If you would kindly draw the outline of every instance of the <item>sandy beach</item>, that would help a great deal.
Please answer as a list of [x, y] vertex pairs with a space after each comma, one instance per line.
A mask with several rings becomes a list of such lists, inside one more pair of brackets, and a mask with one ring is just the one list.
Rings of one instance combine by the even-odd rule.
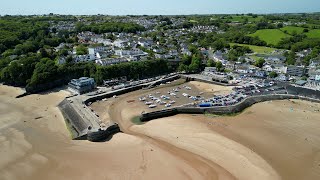
[[[151, 121], [142, 125], [136, 125], [131, 121], [133, 117], [137, 116], [147, 107], [139, 102], [128, 101], [153, 90], [138, 91], [122, 95], [118, 97], [95, 103], [91, 106], [103, 119], [112, 119], [118, 122], [123, 132], [115, 135], [109, 142], [93, 143], [86, 141], [71, 141], [62, 116], [56, 105], [69, 93], [63, 90], [56, 90], [46, 93], [32, 95], [17, 99], [14, 97], [22, 93], [21, 89], [0, 85], [0, 180], [32, 179], [148, 179], [241, 179], [248, 180], [253, 179], [282, 180], [313, 180], [320, 179], [320, 120], [319, 104], [296, 100], [273, 101], [256, 104], [237, 116], [191, 115], [179, 115]], [[217, 92], [226, 90], [219, 87], [208, 87], [199, 85], [199, 91], [212, 88]], [[199, 84], [190, 84], [195, 87]]]
[[132, 117], [138, 116], [143, 110], [147, 111], [145, 106], [138, 102], [129, 103], [125, 100], [137, 98], [143, 92], [134, 92], [122, 96], [109, 107], [109, 113], [113, 119], [117, 119], [120, 125], [125, 132], [131, 134], [138, 134], [150, 137], [156, 141], [165, 142], [178, 148], [186, 150], [205, 159], [210, 161], [212, 167], [217, 166], [220, 168], [212, 169], [218, 176], [229, 175], [234, 178], [241, 179], [319, 179], [320, 175], [319, 149], [320, 145], [320, 132], [316, 130], [320, 128], [319, 120], [320, 118], [319, 108], [319, 104], [304, 101], [294, 100], [290, 100], [268, 102], [257, 104], [249, 108], [239, 115], [230, 117], [226, 116], [184, 115], [179, 115], [171, 117], [154, 120], [142, 125], [134, 125], [131, 121]]
[[219, 85], [211, 84], [195, 81], [192, 81], [188, 83], [195, 87], [199, 90], [204, 92], [213, 94], [218, 95], [223, 95], [230, 94], [232, 91], [233, 86], [223, 86]]
[[[19, 99], [14, 98], [23, 92], [19, 89], [0, 85], [0, 180], [39, 179], [104, 179], [171, 179], [173, 174], [175, 179], [210, 179], [212, 176], [209, 171], [209, 167], [201, 164], [195, 167], [182, 158], [171, 153], [167, 149], [139, 137], [120, 133], [113, 136], [112, 141], [97, 143], [91, 143], [87, 141], [72, 141], [66, 128], [62, 115], [56, 106], [68, 93], [62, 90], [58, 90], [50, 93], [39, 94], [27, 96]], [[202, 170], [197, 168], [202, 166]]]

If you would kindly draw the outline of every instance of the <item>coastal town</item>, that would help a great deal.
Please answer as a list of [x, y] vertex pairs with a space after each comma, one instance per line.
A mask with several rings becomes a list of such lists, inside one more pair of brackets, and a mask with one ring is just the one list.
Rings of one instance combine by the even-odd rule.
[[[290, 50], [281, 49], [265, 48], [265, 50], [255, 51], [254, 47], [248, 50], [240, 56], [236, 57], [230, 55], [235, 51], [240, 51], [236, 49], [246, 45], [234, 44], [227, 45], [228, 48], [221, 48], [221, 50], [214, 50], [218, 48], [207, 47], [203, 47], [197, 42], [190, 42], [189, 38], [190, 34], [205, 33], [214, 33], [221, 34], [225, 33], [222, 29], [216, 26], [199, 26], [185, 27], [187, 19], [175, 17], [168, 18], [164, 21], [159, 18], [141, 17], [131, 17], [123, 19], [119, 19], [120, 22], [134, 22], [148, 29], [144, 32], [132, 33], [108, 33], [98, 34], [89, 31], [81, 32], [76, 35], [78, 41], [76, 45], [68, 43], [62, 43], [53, 49], [58, 52], [66, 52], [62, 55], [57, 57], [57, 64], [65, 64], [67, 60], [77, 63], [84, 62], [91, 62], [101, 66], [105, 66], [136, 61], [142, 61], [154, 59], [165, 59], [174, 66], [178, 66], [182, 63], [184, 56], [191, 56], [196, 48], [201, 53], [201, 64], [210, 67], [217, 63], [221, 63], [222, 67], [218, 70], [214, 67], [209, 70], [204, 71], [205, 75], [210, 76], [214, 76], [215, 72], [220, 72], [222, 68], [226, 76], [233, 74], [244, 77], [270, 78], [281, 81], [290, 81], [294, 82], [298, 81], [307, 87], [319, 89], [320, 73], [319, 67], [320, 63], [319, 50], [310, 48], [300, 50], [292, 54]], [[64, 24], [59, 23], [53, 27], [58, 30], [75, 28], [75, 24], [68, 24], [67, 28]], [[168, 24], [168, 21], [175, 28], [166, 30], [160, 32], [156, 29], [163, 24]], [[288, 22], [282, 22], [284, 26], [293, 27], [300, 25]], [[308, 64], [304, 61], [308, 57]], [[237, 23], [228, 23], [235, 26]], [[281, 22], [274, 22], [275, 25]], [[258, 60], [263, 62], [256, 63]], [[291, 62], [293, 57], [294, 63]], [[310, 58], [311, 54], [313, 58]]]
[[320, 144], [319, 123], [320, 113], [320, 13], [240, 14], [174, 15], [67, 15], [50, 13], [41, 15], [0, 15], [0, 179], [8, 180], [29, 179], [198, 179], [293, 180], [315, 180], [320, 178], [319, 148]]

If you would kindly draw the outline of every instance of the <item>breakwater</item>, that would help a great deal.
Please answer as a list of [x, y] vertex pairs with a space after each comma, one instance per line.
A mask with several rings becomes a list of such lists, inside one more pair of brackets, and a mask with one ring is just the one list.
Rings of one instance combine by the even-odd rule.
[[148, 87], [157, 85], [178, 79], [181, 77], [177, 74], [172, 76], [166, 77], [156, 81], [148, 83], [133, 86], [125, 88], [91, 96], [72, 96], [62, 101], [58, 106], [64, 117], [67, 125], [72, 135], [73, 139], [78, 140], [82, 139], [86, 139], [90, 141], [102, 141], [108, 138], [114, 134], [120, 131], [119, 127], [116, 123], [112, 122], [108, 123], [107, 127], [101, 128], [99, 123], [101, 122], [96, 115], [86, 106], [90, 103], [107, 98], [109, 98], [134, 91]]
[[241, 112], [245, 109], [257, 103], [262, 102], [274, 100], [294, 99], [298, 99], [305, 100], [320, 103], [320, 99], [314, 99], [313, 97], [309, 97], [289, 94], [275, 94], [273, 95], [267, 95], [253, 96], [249, 97], [238, 103], [234, 105], [229, 106], [207, 107], [178, 107], [164, 110], [151, 112], [149, 113], [145, 113], [141, 115], [140, 120], [143, 122], [149, 121], [155, 119], [171, 116], [179, 114], [205, 114], [205, 113], [221, 115], [228, 114], [232, 114]]

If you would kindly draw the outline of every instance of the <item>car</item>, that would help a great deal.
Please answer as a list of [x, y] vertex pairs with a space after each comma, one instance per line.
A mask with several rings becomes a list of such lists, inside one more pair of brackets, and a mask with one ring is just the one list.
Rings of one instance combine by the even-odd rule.
[[151, 101], [147, 102], [146, 101], [145, 105], [149, 105], [153, 104], [153, 102], [149, 102]]
[[165, 101], [161, 101], [160, 104], [161, 105], [163, 105], [167, 103]]
[[177, 103], [173, 100], [168, 103], [172, 104]]
[[165, 107], [171, 107], [171, 104], [166, 104]]
[[158, 106], [154, 104], [152, 104], [148, 106], [150, 107], [148, 108], [154, 108]]

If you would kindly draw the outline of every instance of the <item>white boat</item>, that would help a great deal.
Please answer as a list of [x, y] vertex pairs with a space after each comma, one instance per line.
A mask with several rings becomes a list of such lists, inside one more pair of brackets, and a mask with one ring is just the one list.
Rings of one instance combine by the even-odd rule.
[[149, 105], [150, 105], [154, 102], [147, 102], [144, 104]]
[[162, 101], [161, 100], [160, 105], [163, 105], [167, 103], [163, 101]]
[[148, 108], [154, 108], [158, 106], [154, 104], [152, 104], [148, 106], [150, 107]]

